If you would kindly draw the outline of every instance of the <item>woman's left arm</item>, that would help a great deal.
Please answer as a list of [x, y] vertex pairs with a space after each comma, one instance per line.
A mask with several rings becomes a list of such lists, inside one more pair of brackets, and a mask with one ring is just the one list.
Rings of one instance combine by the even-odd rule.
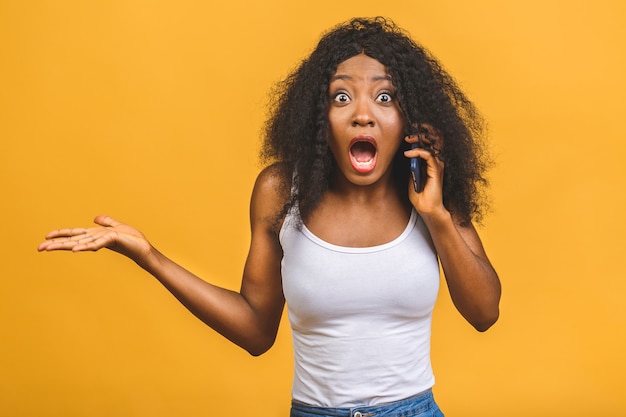
[[497, 321], [499, 314], [499, 304], [501, 293], [501, 286], [497, 273], [489, 261], [477, 232], [471, 223], [467, 226], [461, 226], [448, 211], [444, 211], [438, 216], [422, 217], [429, 230], [439, 257], [453, 303], [465, 319], [480, 332], [485, 331]]
[[[413, 206], [421, 216], [431, 235], [443, 269], [453, 303], [466, 320], [479, 331], [485, 331], [497, 321], [499, 314], [499, 304], [501, 293], [501, 285], [497, 274], [489, 260], [476, 230], [472, 224], [464, 225], [444, 207], [442, 200], [442, 192], [444, 163], [432, 153], [425, 149], [416, 148], [405, 152], [406, 157], [421, 157], [427, 164], [427, 179], [425, 189], [418, 194], [413, 190], [413, 186], [409, 183], [409, 197]], [[407, 143], [417, 142], [417, 137], [407, 137]], [[428, 126], [431, 134], [435, 133], [432, 127]]]

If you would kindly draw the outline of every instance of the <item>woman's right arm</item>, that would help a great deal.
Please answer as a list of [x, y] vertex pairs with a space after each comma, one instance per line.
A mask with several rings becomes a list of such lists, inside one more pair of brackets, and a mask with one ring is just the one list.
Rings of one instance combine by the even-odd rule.
[[279, 186], [281, 178], [277, 168], [265, 169], [258, 177], [252, 194], [250, 210], [251, 232], [251, 243], [243, 274], [241, 287], [239, 292], [229, 290], [215, 286], [201, 279], [169, 259], [154, 248], [142, 234], [132, 227], [105, 216], [96, 217], [95, 222], [100, 227], [88, 228], [62, 229], [47, 234], [46, 241], [39, 245], [39, 251], [70, 250], [75, 252], [96, 250], [107, 248], [127, 256], [159, 280], [187, 309], [212, 328], [253, 355], [261, 355], [273, 345], [284, 306], [280, 267], [282, 255], [275, 218], [285, 201], [279, 190], [284, 188]]

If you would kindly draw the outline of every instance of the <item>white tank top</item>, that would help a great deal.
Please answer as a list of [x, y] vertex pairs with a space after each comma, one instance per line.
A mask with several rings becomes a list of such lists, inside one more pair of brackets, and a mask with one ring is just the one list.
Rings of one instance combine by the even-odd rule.
[[416, 212], [412, 211], [408, 225], [401, 235], [389, 243], [365, 248], [341, 247], [321, 240], [304, 226], [299, 231], [294, 225], [292, 213], [288, 215], [280, 232], [280, 241], [283, 249], [282, 270], [283, 290], [287, 302], [294, 347], [294, 376], [292, 396], [295, 400], [319, 407], [350, 407], [360, 405], [375, 405], [403, 399], [417, 394], [433, 386], [434, 380], [430, 359], [431, 318], [439, 287], [439, 268], [437, 256], [428, 231]]

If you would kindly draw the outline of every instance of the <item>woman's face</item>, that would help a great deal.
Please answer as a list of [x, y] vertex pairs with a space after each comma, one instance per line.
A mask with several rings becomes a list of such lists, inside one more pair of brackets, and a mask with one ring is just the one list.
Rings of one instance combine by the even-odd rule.
[[349, 182], [358, 185], [369, 185], [375, 183], [384, 177], [388, 178], [391, 172], [390, 168], [395, 155], [403, 139], [404, 123], [401, 111], [395, 99], [395, 90], [384, 65], [378, 61], [364, 54], [359, 54], [339, 64], [335, 73], [331, 78], [329, 86], [329, 112], [330, 134], [329, 145], [340, 171]]

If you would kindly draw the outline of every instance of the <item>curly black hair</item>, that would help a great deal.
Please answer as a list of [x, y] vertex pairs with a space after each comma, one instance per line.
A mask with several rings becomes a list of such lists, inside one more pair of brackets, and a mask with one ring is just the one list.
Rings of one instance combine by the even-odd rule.
[[[284, 207], [281, 217], [294, 205], [298, 206], [301, 220], [305, 221], [315, 208], [321, 197], [331, 184], [336, 164], [328, 145], [329, 131], [329, 82], [339, 64], [356, 55], [363, 53], [385, 65], [396, 91], [396, 98], [405, 120], [406, 134], [417, 133], [413, 128], [430, 123], [444, 140], [438, 156], [445, 162], [443, 189], [444, 206], [466, 225], [473, 220], [480, 222], [485, 212], [484, 189], [488, 183], [484, 173], [491, 163], [483, 145], [484, 121], [473, 104], [435, 58], [392, 21], [381, 17], [371, 18], [356, 18], [335, 27], [323, 35], [314, 51], [289, 75], [274, 88], [260, 157], [267, 163], [278, 163], [285, 169], [286, 177], [285, 186], [294, 190], [291, 200]], [[398, 185], [406, 188], [409, 170], [407, 158], [403, 156], [404, 147], [400, 147], [392, 168]]]

